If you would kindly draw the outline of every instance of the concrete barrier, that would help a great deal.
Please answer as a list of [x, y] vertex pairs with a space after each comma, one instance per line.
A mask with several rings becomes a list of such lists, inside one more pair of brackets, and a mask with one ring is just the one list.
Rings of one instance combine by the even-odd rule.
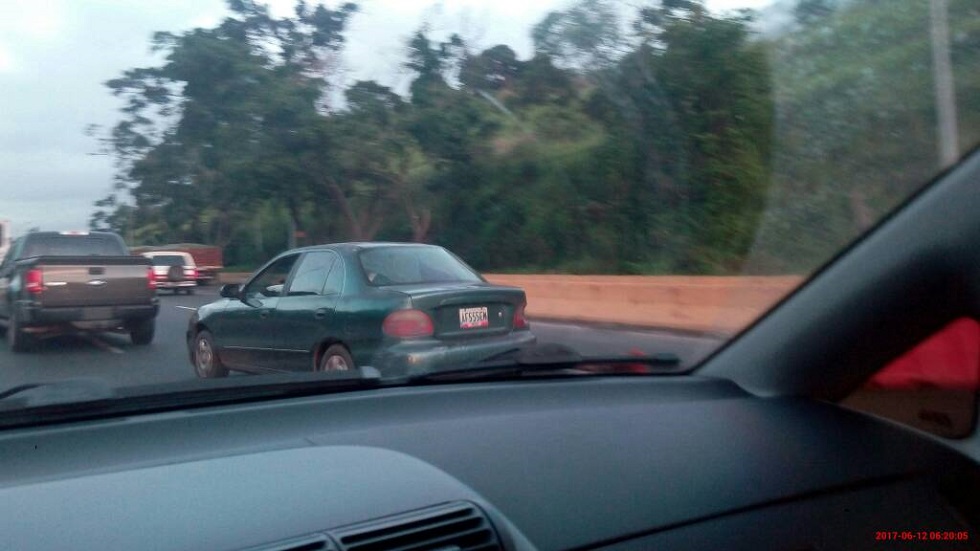
[[631, 325], [641, 327], [727, 334], [740, 330], [781, 299], [801, 282], [802, 278], [794, 276], [762, 277], [650, 276], [587, 276], [486, 274], [487, 279], [495, 283], [523, 287], [528, 295], [527, 315], [531, 318], [538, 318]]
[[[524, 289], [528, 298], [527, 314], [529, 318], [612, 324], [703, 333], [729, 334], [742, 329], [799, 285], [804, 279], [798, 276], [583, 276], [561, 275], [484, 274], [489, 281], [497, 284], [517, 286]], [[237, 273], [222, 273], [218, 280], [223, 283], [239, 283], [249, 274]]]

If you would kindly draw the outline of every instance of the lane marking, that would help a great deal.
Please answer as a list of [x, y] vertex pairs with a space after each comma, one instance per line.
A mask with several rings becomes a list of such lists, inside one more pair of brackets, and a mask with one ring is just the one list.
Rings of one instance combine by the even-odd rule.
[[105, 351], [111, 352], [117, 354], [122, 354], [126, 353], [123, 350], [111, 345], [106, 342], [101, 340], [94, 336], [86, 336], [86, 340], [95, 346]]
[[187, 310], [196, 311], [197, 309], [198, 308], [184, 306], [176, 305], [174, 306], [179, 309], [183, 309]]

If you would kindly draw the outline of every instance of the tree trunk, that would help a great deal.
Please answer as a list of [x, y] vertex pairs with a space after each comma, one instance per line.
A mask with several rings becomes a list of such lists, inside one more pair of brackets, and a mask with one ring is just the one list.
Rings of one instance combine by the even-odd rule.
[[349, 201], [340, 186], [334, 182], [324, 179], [323, 184], [331, 197], [340, 208], [344, 216], [348, 223], [348, 230], [351, 240], [358, 241], [365, 239], [361, 224], [350, 205]]

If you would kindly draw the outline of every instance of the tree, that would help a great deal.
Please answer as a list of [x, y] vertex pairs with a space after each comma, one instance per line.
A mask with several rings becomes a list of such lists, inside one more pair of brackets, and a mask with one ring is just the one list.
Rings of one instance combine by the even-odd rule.
[[793, 14], [796, 21], [803, 26], [810, 26], [826, 20], [829, 16], [833, 14], [837, 7], [837, 0], [800, 0], [793, 10]]
[[[281, 197], [296, 226], [302, 226], [301, 208], [319, 183], [308, 168], [322, 165], [330, 150], [329, 134], [323, 130], [324, 118], [317, 108], [326, 90], [324, 57], [342, 47], [344, 25], [357, 6], [348, 3], [335, 10], [298, 3], [294, 18], [274, 19], [265, 7], [250, 0], [229, 0], [231, 15], [214, 29], [197, 29], [178, 35], [158, 32], [153, 39], [154, 48], [167, 54], [164, 66], [131, 70], [106, 83], [114, 95], [125, 98], [124, 120], [118, 123], [107, 138], [117, 156], [119, 191], [128, 191], [135, 199], [137, 220], [159, 218], [166, 222], [175, 240], [208, 240], [221, 244], [231, 238], [226, 229], [249, 217], [248, 205], [271, 196]], [[215, 211], [205, 207], [233, 202], [241, 207]], [[205, 236], [205, 226], [217, 232]]]
[[607, 0], [580, 0], [567, 10], [551, 12], [531, 30], [536, 54], [544, 55], [567, 67], [590, 71], [609, 66], [619, 57], [625, 45], [615, 7]]
[[[855, 0], [839, 3], [833, 16], [775, 40], [771, 47], [775, 93], [779, 98], [774, 125], [779, 129], [779, 147], [775, 149], [773, 193], [755, 248], [759, 252], [755, 261], [758, 270], [807, 272], [859, 235], [932, 177], [941, 166], [937, 150], [936, 115], [929, 21], [929, 3], [912, 0]], [[952, 56], [957, 98], [965, 98], [957, 117], [971, 125], [980, 119], [980, 103], [970, 100], [979, 96], [980, 84], [976, 55], [956, 55], [980, 44], [980, 30], [976, 17], [976, 3], [969, 0], [952, 0], [949, 5], [951, 32], [958, 37]]]
[[466, 56], [461, 68], [460, 81], [466, 88], [477, 91], [497, 91], [511, 87], [514, 81], [520, 74], [522, 65], [515, 53], [508, 45], [497, 45], [480, 53], [476, 56]]

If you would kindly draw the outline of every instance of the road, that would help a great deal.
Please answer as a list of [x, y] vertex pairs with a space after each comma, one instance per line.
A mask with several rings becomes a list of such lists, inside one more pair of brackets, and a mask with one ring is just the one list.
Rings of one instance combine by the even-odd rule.
[[[193, 296], [163, 294], [154, 342], [148, 346], [133, 346], [127, 336], [114, 334], [61, 336], [41, 341], [33, 352], [14, 355], [4, 342], [0, 343], [0, 390], [19, 384], [47, 382], [76, 377], [94, 377], [109, 380], [120, 386], [173, 382], [195, 377], [188, 359], [184, 338], [187, 322], [193, 309], [217, 298], [215, 287], [203, 287]], [[541, 342], [556, 342], [570, 346], [587, 355], [617, 355], [635, 353], [674, 352], [687, 364], [703, 356], [715, 346], [716, 341], [700, 337], [650, 331], [620, 330], [531, 320], [532, 330]]]

